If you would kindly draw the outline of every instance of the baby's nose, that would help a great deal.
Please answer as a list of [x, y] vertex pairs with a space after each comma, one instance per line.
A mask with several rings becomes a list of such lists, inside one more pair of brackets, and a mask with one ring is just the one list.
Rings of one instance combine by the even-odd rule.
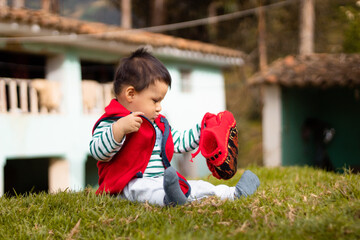
[[162, 109], [160, 102], [158, 105], [157, 103], [156, 110], [158, 112], [160, 112]]

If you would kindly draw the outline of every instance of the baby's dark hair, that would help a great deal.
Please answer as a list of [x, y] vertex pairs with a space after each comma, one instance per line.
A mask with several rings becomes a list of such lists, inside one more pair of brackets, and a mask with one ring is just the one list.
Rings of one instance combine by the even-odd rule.
[[171, 77], [168, 71], [164, 65], [156, 58], [152, 55], [144, 48], [140, 48], [134, 52], [128, 57], [122, 59], [116, 71], [114, 81], [114, 92], [117, 97], [121, 90], [124, 85], [130, 85], [134, 87], [137, 92], [141, 91], [148, 87], [156, 81], [159, 80], [165, 82], [171, 88]]

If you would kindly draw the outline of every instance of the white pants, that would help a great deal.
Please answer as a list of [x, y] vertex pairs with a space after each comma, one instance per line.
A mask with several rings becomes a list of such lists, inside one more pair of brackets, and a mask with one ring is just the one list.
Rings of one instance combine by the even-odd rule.
[[[136, 178], [130, 181], [124, 189], [120, 196], [131, 201], [143, 202], [147, 201], [149, 204], [153, 204], [163, 206], [164, 204], [163, 199], [164, 201], [165, 192], [163, 186], [163, 177], [159, 177], [157, 178]], [[231, 187], [224, 185], [218, 185], [216, 186], [208, 182], [201, 180], [189, 180], [188, 182], [191, 187], [191, 193], [188, 199], [189, 202], [202, 199], [211, 196], [217, 196], [221, 199], [227, 199], [234, 200], [235, 187]]]

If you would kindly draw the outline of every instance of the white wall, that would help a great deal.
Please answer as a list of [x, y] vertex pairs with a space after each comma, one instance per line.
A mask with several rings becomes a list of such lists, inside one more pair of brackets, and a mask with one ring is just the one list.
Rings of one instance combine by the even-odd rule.
[[[186, 93], [181, 92], [180, 85], [180, 70], [178, 70], [184, 66], [169, 65], [168, 68], [172, 78], [172, 86], [164, 100], [162, 105], [163, 109], [163, 113], [168, 119], [171, 126], [181, 130], [185, 130], [193, 126], [197, 123], [201, 123], [203, 117], [206, 112], [217, 113], [225, 110], [226, 106], [225, 99], [224, 79], [221, 71], [203, 67], [194, 69], [191, 74], [191, 81], [192, 89], [190, 92]], [[189, 163], [190, 153], [182, 157], [178, 156], [174, 162], [181, 160], [189, 172], [189, 176], [198, 177], [208, 176], [210, 173], [206, 164], [205, 159], [200, 153], [193, 163]]]
[[199, 68], [192, 71], [191, 76], [192, 90], [188, 93], [181, 92], [180, 87], [180, 76], [179, 69], [173, 66], [168, 68], [173, 80], [172, 86], [163, 102], [163, 111], [170, 120], [173, 125], [175, 124], [180, 128], [187, 127], [197, 122], [201, 122], [203, 115], [207, 112], [217, 113], [217, 112], [225, 110], [226, 106], [225, 101], [225, 93], [223, 77], [221, 71], [215, 71], [209, 68]]
[[280, 166], [282, 162], [281, 145], [282, 141], [281, 134], [282, 119], [281, 108], [281, 88], [276, 85], [263, 86], [263, 97], [264, 101], [262, 122], [263, 132], [263, 143], [264, 165], [267, 166]]

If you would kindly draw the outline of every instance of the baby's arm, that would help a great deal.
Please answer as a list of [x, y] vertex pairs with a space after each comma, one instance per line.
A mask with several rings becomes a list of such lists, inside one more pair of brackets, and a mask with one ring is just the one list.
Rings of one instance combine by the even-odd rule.
[[115, 154], [120, 150], [125, 140], [125, 135], [129, 133], [138, 131], [143, 120], [138, 116], [143, 113], [133, 113], [116, 121], [110, 120], [105, 120], [100, 123], [95, 130], [93, 134], [92, 139], [90, 143], [90, 153], [96, 160], [106, 162], [110, 161]]
[[190, 130], [180, 131], [176, 130], [172, 128], [171, 130], [174, 143], [174, 152], [179, 153], [188, 152], [194, 150], [199, 146], [200, 134], [200, 124], [196, 124], [196, 125], [189, 129]]

